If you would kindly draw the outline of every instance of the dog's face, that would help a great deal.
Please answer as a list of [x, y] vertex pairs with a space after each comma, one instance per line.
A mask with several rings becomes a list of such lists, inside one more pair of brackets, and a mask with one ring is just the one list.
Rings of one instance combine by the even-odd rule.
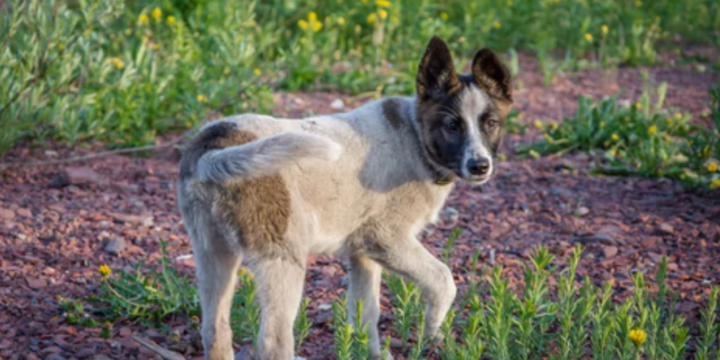
[[494, 170], [494, 159], [504, 134], [504, 123], [512, 104], [510, 77], [508, 71], [493, 52], [488, 49], [482, 49], [474, 56], [471, 75], [456, 75], [453, 62], [447, 45], [439, 37], [433, 37], [420, 64], [417, 76], [417, 118], [421, 129], [424, 144], [433, 164], [467, 181], [475, 183], [484, 183], [490, 178]]

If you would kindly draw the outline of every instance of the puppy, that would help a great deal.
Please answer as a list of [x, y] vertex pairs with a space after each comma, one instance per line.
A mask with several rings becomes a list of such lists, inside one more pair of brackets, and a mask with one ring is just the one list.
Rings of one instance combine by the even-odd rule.
[[243, 261], [255, 274], [261, 311], [261, 324], [254, 354], [260, 359], [292, 359], [294, 355], [293, 324], [300, 304], [308, 254], [338, 254], [349, 257], [350, 271], [348, 314], [354, 315], [358, 299], [365, 303], [361, 321], [368, 326], [371, 354], [376, 358], [382, 357], [378, 329], [381, 272], [383, 267], [418, 284], [427, 306], [425, 334], [439, 341], [439, 328], [457, 292], [450, 269], [423, 247], [417, 237], [424, 226], [434, 221], [458, 178], [476, 184], [487, 182], [495, 170], [494, 158], [504, 133], [504, 122], [512, 105], [510, 73], [490, 49], [482, 49], [474, 56], [471, 74], [457, 75], [447, 44], [433, 36], [419, 65], [416, 98], [395, 97], [377, 100], [346, 113], [291, 120], [251, 114], [230, 117], [207, 124], [185, 149], [180, 163], [179, 207], [194, 250], [202, 312], [202, 335], [206, 358], [216, 360], [233, 360], [230, 310], [238, 268]]

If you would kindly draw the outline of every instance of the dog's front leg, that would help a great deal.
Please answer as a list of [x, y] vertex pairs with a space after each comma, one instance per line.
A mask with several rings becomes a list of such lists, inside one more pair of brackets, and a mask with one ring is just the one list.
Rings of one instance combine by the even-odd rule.
[[437, 259], [414, 237], [407, 237], [403, 240], [384, 240], [373, 248], [378, 249], [370, 256], [386, 268], [403, 276], [412, 281], [421, 289], [426, 305], [426, 318], [424, 334], [431, 342], [437, 343], [443, 339], [439, 331], [445, 317], [453, 302], [456, 294], [456, 286], [450, 269], [443, 263]]
[[[363, 301], [362, 325], [367, 327], [371, 355], [375, 359], [383, 359], [381, 351], [380, 340], [377, 326], [380, 314], [379, 304], [380, 300], [380, 288], [382, 269], [380, 265], [365, 255], [355, 254], [350, 256], [350, 276], [348, 310], [349, 322], [356, 324], [357, 301]], [[389, 358], [389, 354], [387, 354], [386, 359]]]

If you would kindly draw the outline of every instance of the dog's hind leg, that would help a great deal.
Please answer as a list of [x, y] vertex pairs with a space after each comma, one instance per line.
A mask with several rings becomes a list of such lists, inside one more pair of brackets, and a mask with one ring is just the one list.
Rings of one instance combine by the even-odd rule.
[[357, 302], [362, 300], [363, 304], [362, 325], [367, 326], [370, 349], [372, 357], [378, 359], [382, 358], [379, 334], [377, 326], [380, 315], [380, 287], [382, 271], [382, 267], [376, 262], [364, 255], [356, 254], [350, 255], [350, 274], [348, 312], [349, 319], [351, 323], [356, 323]]
[[198, 291], [202, 308], [202, 327], [201, 331], [206, 359], [211, 360], [232, 360], [234, 357], [232, 345], [232, 332], [230, 326], [230, 312], [237, 276], [237, 272], [242, 257], [233, 251], [228, 251], [218, 242], [202, 242], [194, 241], [193, 245], [198, 281]]
[[294, 355], [294, 348], [293, 325], [298, 312], [301, 300], [305, 273], [304, 260], [301, 265], [295, 260], [285, 259], [280, 257], [269, 259], [260, 259], [257, 264], [255, 273], [258, 287], [258, 299], [261, 306], [261, 324], [257, 342], [257, 360], [292, 360]]

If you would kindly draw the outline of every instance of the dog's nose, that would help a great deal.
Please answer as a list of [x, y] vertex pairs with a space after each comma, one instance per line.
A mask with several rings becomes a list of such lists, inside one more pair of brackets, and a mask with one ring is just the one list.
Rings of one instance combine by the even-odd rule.
[[488, 171], [490, 167], [490, 162], [488, 158], [483, 157], [481, 158], [473, 159], [469, 159], [467, 163], [467, 168], [469, 173], [473, 175], [485, 175]]

